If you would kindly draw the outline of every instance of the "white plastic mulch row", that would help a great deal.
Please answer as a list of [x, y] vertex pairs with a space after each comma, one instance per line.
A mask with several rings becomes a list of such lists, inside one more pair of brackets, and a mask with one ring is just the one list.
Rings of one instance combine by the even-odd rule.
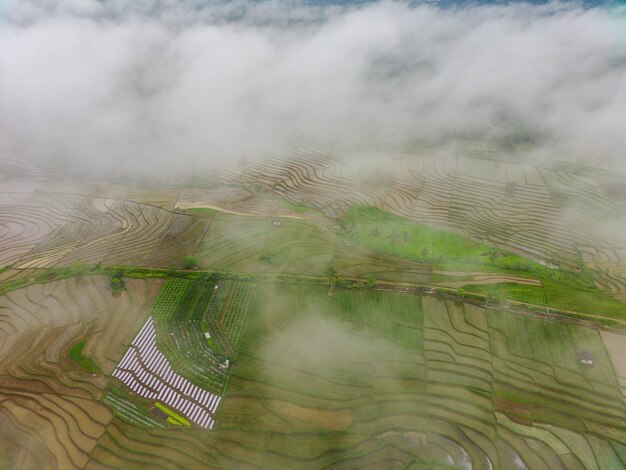
[[193, 384], [172, 370], [168, 360], [156, 346], [156, 331], [152, 317], [150, 317], [132, 342], [130, 347], [114, 371], [113, 376], [119, 379], [131, 388], [136, 393], [148, 399], [163, 402], [173, 409], [188, 417], [191, 421], [205, 428], [213, 428], [214, 422], [213, 416], [222, 398]]

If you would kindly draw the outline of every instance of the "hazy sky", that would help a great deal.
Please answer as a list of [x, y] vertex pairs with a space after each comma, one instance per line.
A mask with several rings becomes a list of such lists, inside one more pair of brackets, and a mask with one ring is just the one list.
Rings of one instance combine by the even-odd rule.
[[609, 8], [585, 9], [575, 4], [484, 6], [450, 9], [388, 1], [354, 6], [310, 6], [280, 0], [262, 3], [175, 1], [10, 0], [1, 6], [0, 41], [0, 140], [51, 149], [89, 166], [193, 158], [215, 158], [239, 147], [262, 148], [289, 145], [324, 146], [401, 146], [417, 140], [439, 141], [457, 137], [490, 137], [522, 132], [539, 136], [544, 154], [577, 160], [601, 160], [622, 163], [626, 160], [626, 9]]

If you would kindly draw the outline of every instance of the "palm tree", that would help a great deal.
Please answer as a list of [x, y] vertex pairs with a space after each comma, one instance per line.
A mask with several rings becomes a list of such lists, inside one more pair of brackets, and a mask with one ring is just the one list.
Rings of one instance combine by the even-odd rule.
[[398, 235], [395, 230], [394, 228], [391, 233], [388, 237], [392, 245], [395, 245], [398, 240]]
[[339, 271], [334, 267], [335, 266], [329, 265], [326, 270], [325, 274], [328, 280], [328, 282], [330, 286], [331, 292], [334, 287], [334, 285], [338, 282], [340, 277], [339, 275]]
[[376, 227], [374, 227], [369, 233], [371, 237], [377, 238], [380, 236], [380, 232], [378, 228]]

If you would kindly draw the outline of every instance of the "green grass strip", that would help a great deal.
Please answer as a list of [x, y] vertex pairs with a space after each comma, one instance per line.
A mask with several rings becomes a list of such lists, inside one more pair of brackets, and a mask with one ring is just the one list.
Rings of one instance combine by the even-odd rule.
[[72, 346], [69, 350], [69, 355], [71, 359], [77, 363], [84, 370], [91, 373], [102, 373], [101, 368], [90, 358], [82, 355], [82, 351], [86, 343], [85, 338]]

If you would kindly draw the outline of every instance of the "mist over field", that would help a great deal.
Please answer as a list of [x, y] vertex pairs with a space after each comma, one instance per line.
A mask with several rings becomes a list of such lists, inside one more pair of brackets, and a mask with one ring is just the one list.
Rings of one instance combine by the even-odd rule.
[[34, 1], [5, 2], [0, 13], [0, 140], [10, 145], [66, 156], [79, 169], [139, 168], [195, 160], [225, 159], [243, 149], [260, 151], [285, 146], [309, 146], [342, 149], [405, 149], [417, 144], [446, 147], [453, 139], [489, 140], [521, 143], [533, 158], [565, 160], [622, 168], [626, 167], [626, 9], [617, 7], [586, 8], [578, 4], [475, 6], [453, 8], [389, 1], [343, 6], [322, 6], [282, 0], [255, 3], [90, 1]]

